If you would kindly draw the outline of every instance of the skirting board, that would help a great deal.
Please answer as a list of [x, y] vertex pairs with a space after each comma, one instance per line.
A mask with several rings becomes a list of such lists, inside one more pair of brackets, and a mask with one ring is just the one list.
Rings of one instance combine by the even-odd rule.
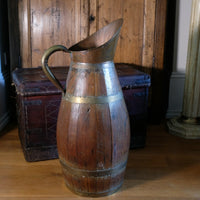
[[166, 116], [166, 118], [171, 118], [180, 116], [182, 111], [183, 98], [184, 92], [185, 75], [184, 73], [174, 72], [173, 72], [170, 79], [169, 93], [168, 108]]
[[10, 117], [10, 112], [7, 112], [1, 116], [0, 119], [0, 131], [2, 131], [4, 127], [8, 124]]

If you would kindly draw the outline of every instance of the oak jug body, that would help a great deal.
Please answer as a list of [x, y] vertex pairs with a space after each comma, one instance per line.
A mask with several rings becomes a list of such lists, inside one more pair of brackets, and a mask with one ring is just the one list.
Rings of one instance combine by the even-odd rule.
[[[119, 189], [123, 182], [127, 162], [130, 139], [129, 119], [128, 114], [124, 100], [122, 90], [118, 79], [113, 60], [121, 26], [123, 21], [119, 19], [104, 27], [84, 40], [76, 44], [68, 49], [61, 45], [55, 45], [46, 51], [42, 59], [43, 70], [48, 77], [63, 93], [57, 121], [57, 145], [60, 162], [62, 166], [65, 182], [69, 189], [78, 194], [88, 196], [103, 196], [111, 194]], [[56, 78], [51, 72], [48, 66], [48, 58], [53, 53], [60, 50], [71, 54], [71, 62], [66, 83], [66, 89], [64, 89]]]

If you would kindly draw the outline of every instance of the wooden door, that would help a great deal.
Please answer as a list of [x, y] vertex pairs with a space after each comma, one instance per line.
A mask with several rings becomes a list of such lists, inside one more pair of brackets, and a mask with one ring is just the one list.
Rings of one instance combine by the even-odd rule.
[[139, 0], [113, 0], [109, 1], [99, 0], [96, 6], [98, 8], [96, 11], [96, 29], [93, 29], [92, 33], [93, 32], [107, 24], [115, 19], [120, 18], [124, 18], [124, 23], [121, 32], [120, 38], [119, 40], [115, 58], [115, 62], [131, 63], [132, 64], [149, 67], [152, 67], [153, 63], [154, 34], [155, 28], [155, 8], [156, 2], [152, 0], [147, 0], [143, 1]]
[[[19, 3], [19, 14], [21, 43], [21, 47], [22, 67], [36, 67], [41, 65], [41, 58], [45, 50], [53, 45], [57, 44], [61, 44], [69, 47], [73, 44], [88, 36], [88, 0], [78, 0], [74, 1], [70, 0], [53, 0], [49, 1], [35, 0], [20, 0]], [[64, 66], [69, 64], [69, 55], [68, 57], [62, 53], [57, 53], [51, 57], [50, 61], [50, 65], [59, 66]]]
[[[50, 0], [46, 1], [38, 0], [19, 0], [20, 43], [22, 67], [36, 67], [41, 65], [41, 58], [44, 52], [44, 50], [55, 44], [61, 44], [69, 47], [82, 39], [86, 38], [86, 37], [117, 18], [123, 18], [124, 22], [118, 44], [114, 61], [117, 62], [129, 63], [148, 68], [157, 67], [162, 68], [164, 46], [166, 5], [166, 1], [157, 0], [111, 0], [107, 1], [103, 0]], [[61, 53], [57, 53], [57, 55], [53, 56], [50, 61], [50, 65], [61, 66], [69, 64], [69, 58], [65, 55]], [[152, 65], [157, 64], [155, 56], [157, 56], [159, 60], [159, 66], [154, 66]], [[158, 45], [163, 48], [157, 52]]]
[[[11, 42], [11, 55], [15, 55], [11, 59], [12, 69], [19, 64], [18, 59], [22, 67], [34, 67], [41, 66], [41, 59], [45, 50], [55, 44], [61, 44], [68, 47], [87, 37], [105, 25], [118, 18], [123, 18], [124, 22], [119, 39], [114, 61], [120, 63], [128, 63], [133, 64], [138, 68], [152, 75], [152, 98], [151, 102], [155, 105], [153, 110], [160, 110], [162, 102], [161, 95], [163, 89], [162, 87], [164, 59], [165, 35], [166, 18], [167, 10], [167, 4], [168, 0], [85, 0], [20, 0], [16, 1], [8, 0], [10, 5], [17, 4], [18, 8], [18, 14], [15, 18], [19, 17], [18, 23], [14, 23], [14, 21], [10, 21], [10, 28], [12, 29], [13, 25], [19, 27], [20, 51], [18, 55], [14, 52], [17, 40]], [[51, 56], [49, 66], [65, 66], [70, 64], [70, 56], [60, 52]], [[17, 34], [11, 32], [10, 39]], [[10, 14], [13, 19], [12, 13], [16, 13], [11, 10]], [[16, 7], [10, 6], [11, 9]]]

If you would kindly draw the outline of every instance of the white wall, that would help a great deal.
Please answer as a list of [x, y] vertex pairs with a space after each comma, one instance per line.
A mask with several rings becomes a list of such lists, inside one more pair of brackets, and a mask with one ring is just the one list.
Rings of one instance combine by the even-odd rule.
[[168, 109], [166, 117], [169, 118], [179, 116], [181, 115], [182, 109], [183, 98], [184, 88], [185, 75], [187, 56], [187, 50], [189, 34], [190, 20], [191, 12], [192, 0], [177, 0], [176, 13], [176, 20], [175, 25], [176, 23], [175, 32], [174, 53], [173, 67], [173, 71], [170, 80], [169, 94], [169, 98]]
[[186, 68], [187, 52], [188, 41], [189, 35], [190, 20], [191, 12], [192, 0], [177, 0], [176, 17], [176, 24], [175, 37], [174, 56], [173, 71], [176, 72], [184, 73]]

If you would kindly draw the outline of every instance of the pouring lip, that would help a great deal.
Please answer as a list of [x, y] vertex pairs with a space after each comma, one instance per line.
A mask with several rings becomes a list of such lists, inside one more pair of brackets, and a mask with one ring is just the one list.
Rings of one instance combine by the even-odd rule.
[[[119, 33], [121, 29], [123, 22], [123, 18], [118, 18], [120, 19], [115, 20], [108, 24], [102, 27], [101, 29], [97, 30], [97, 31], [86, 38], [71, 46], [68, 50], [72, 52], [73, 53], [78, 52], [76, 53], [80, 52], [84, 53], [85, 52], [92, 51], [92, 50], [101, 48], [110, 44]], [[80, 44], [88, 40], [96, 35], [100, 32], [112, 25], [116, 23], [117, 24], [118, 22], [118, 27], [117, 27], [115, 32], [110, 39], [109, 39], [102, 44], [96, 47], [91, 47], [87, 49], [83, 49], [73, 50], [73, 48], [77, 47], [82, 48], [78, 46]]]

